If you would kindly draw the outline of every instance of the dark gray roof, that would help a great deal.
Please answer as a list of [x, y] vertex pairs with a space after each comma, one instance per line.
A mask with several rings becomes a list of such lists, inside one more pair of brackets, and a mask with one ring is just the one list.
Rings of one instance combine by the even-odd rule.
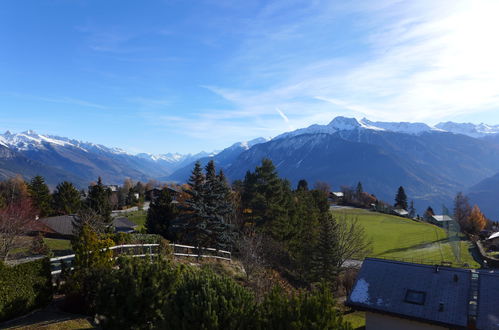
[[499, 274], [497, 271], [493, 272], [479, 271], [479, 289], [478, 310], [477, 329], [499, 329]]
[[73, 235], [73, 225], [74, 215], [65, 215], [63, 216], [57, 216], [53, 217], [41, 218], [39, 221], [43, 223], [48, 227], [58, 234], [68, 236]]
[[136, 228], [137, 226], [137, 224], [136, 224], [125, 217], [121, 217], [117, 218], [114, 218], [113, 221], [113, 226], [117, 228]]
[[[470, 290], [470, 281], [471, 275], [469, 270], [444, 267], [431, 266], [368, 258], [364, 262], [357, 277], [357, 281], [347, 302], [348, 305], [378, 312], [393, 314], [438, 324], [462, 327], [466, 327], [468, 323], [468, 306]], [[420, 296], [424, 303], [420, 304], [406, 302], [408, 291]]]
[[[499, 329], [499, 270], [474, 270], [416, 264], [371, 258], [367, 258], [363, 264], [352, 292], [347, 301], [348, 305], [371, 311], [391, 314], [427, 322], [461, 328], [465, 328], [471, 319], [476, 318], [477, 329]], [[425, 302], [421, 304], [407, 302], [407, 290], [412, 294], [413, 301], [420, 299]], [[477, 306], [475, 312], [473, 306]], [[475, 294], [478, 299], [474, 299]]]

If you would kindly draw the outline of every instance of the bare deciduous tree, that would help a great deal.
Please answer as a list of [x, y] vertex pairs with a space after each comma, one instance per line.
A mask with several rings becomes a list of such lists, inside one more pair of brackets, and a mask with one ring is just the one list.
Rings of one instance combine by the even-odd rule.
[[0, 210], [0, 258], [5, 261], [16, 244], [16, 240], [21, 236], [32, 230], [35, 222], [36, 209], [34, 208], [30, 199], [28, 198], [20, 198], [15, 200]]
[[357, 218], [349, 216], [346, 214], [341, 214], [338, 219], [335, 219], [337, 223], [338, 257], [338, 262], [337, 267], [341, 267], [345, 261], [352, 259], [361, 260], [367, 256], [372, 250], [371, 248], [372, 242], [367, 236], [363, 227], [359, 223]]
[[73, 222], [73, 234], [78, 237], [84, 225], [86, 225], [95, 232], [100, 233], [104, 232], [106, 228], [106, 224], [104, 218], [95, 211], [89, 208], [83, 208], [78, 214], [75, 218]]
[[249, 230], [241, 236], [237, 241], [236, 245], [239, 253], [239, 258], [245, 270], [246, 274], [248, 280], [261, 271], [264, 267], [264, 237], [253, 230]]

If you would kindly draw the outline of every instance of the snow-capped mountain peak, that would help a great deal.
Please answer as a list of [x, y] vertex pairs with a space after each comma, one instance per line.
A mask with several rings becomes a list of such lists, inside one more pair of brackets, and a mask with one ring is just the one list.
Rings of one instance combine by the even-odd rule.
[[488, 125], [483, 123], [479, 124], [467, 123], [457, 123], [449, 121], [447, 122], [442, 122], [436, 125], [436, 127], [449, 132], [457, 134], [461, 134], [469, 136], [476, 138], [479, 138], [497, 134], [499, 134], [499, 125]]
[[316, 134], [318, 133], [333, 134], [337, 132], [357, 130], [365, 130], [386, 131], [402, 133], [416, 135], [431, 131], [441, 131], [441, 130], [423, 123], [395, 122], [374, 122], [365, 118], [358, 120], [355, 118], [349, 118], [340, 116], [335, 118], [327, 125], [312, 125], [308, 127], [285, 133], [278, 136], [274, 139], [277, 139], [305, 134]]
[[356, 129], [362, 127], [362, 125], [354, 118], [350, 118], [339, 116], [333, 119], [327, 126], [328, 126], [335, 129], [339, 131]]

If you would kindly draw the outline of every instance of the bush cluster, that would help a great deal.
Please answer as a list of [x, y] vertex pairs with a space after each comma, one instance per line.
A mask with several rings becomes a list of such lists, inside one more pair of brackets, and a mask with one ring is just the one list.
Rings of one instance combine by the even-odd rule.
[[52, 298], [52, 286], [49, 260], [45, 258], [40, 260], [22, 264], [12, 267], [7, 266], [0, 262], [0, 321], [2, 321], [16, 317], [26, 313], [33, 309], [46, 305]]
[[211, 271], [175, 263], [159, 258], [153, 261], [123, 258], [117, 262], [120, 267], [109, 269], [96, 269], [80, 274], [81, 301], [85, 303], [86, 311], [96, 315], [101, 319], [103, 327], [109, 329], [277, 329], [350, 329], [349, 325], [342, 320], [330, 291], [324, 287], [314, 291], [290, 296], [279, 290], [273, 290], [261, 303], [257, 302], [250, 291], [229, 278], [217, 275]]

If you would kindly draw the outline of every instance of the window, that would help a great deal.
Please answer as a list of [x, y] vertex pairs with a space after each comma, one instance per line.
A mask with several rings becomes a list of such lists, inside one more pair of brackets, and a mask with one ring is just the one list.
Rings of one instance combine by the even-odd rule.
[[421, 291], [417, 291], [408, 289], [406, 292], [405, 298], [404, 300], [405, 302], [413, 304], [424, 305], [426, 296], [426, 293]]

